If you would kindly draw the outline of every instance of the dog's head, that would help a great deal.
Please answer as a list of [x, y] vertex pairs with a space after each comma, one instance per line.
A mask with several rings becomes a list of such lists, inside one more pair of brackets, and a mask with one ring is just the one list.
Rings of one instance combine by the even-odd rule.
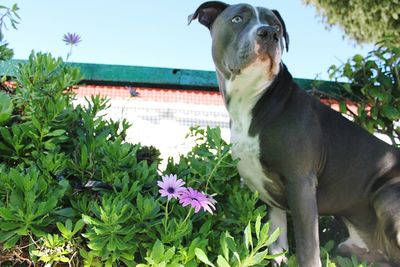
[[210, 30], [212, 38], [212, 56], [218, 72], [223, 75], [224, 80], [232, 80], [253, 64], [261, 65], [264, 70], [265, 79], [272, 80], [279, 71], [282, 52], [285, 46], [288, 51], [289, 37], [285, 25], [278, 11], [260, 7], [256, 7], [246, 4], [229, 5], [222, 2], [214, 1], [210, 1], [204, 3], [198, 7], [194, 14], [189, 16], [189, 24], [192, 20], [196, 19]]

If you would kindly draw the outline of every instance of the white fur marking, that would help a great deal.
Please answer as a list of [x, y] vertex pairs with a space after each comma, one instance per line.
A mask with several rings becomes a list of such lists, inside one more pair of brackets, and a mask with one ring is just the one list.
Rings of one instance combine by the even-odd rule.
[[258, 136], [251, 137], [248, 132], [252, 119], [252, 110], [264, 91], [272, 82], [266, 73], [266, 63], [258, 60], [257, 60], [241, 71], [241, 74], [236, 76], [234, 80], [226, 82], [227, 93], [230, 97], [230, 101], [228, 109], [231, 120], [231, 131], [232, 155], [236, 158], [240, 158], [238, 165], [239, 172], [245, 182], [251, 189], [260, 193], [260, 198], [267, 203], [279, 206], [270, 196], [265, 189], [265, 183], [272, 183], [272, 180], [266, 176], [260, 162], [260, 144]]
[[251, 40], [255, 34], [255, 33], [259, 27], [264, 26], [269, 26], [269, 24], [267, 23], [261, 23], [260, 17], [259, 16], [259, 12], [257, 8], [258, 7], [253, 7], [257, 21], [256, 25], [255, 23], [254, 25], [248, 33], [250, 37], [249, 39]]
[[257, 20], [257, 21], [260, 25], [261, 23], [258, 10], [256, 6], [255, 8], [253, 5], [253, 8], [255, 12]]
[[344, 219], [343, 220], [348, 230], [349, 234], [349, 238], [345, 241], [343, 243], [339, 244], [339, 247], [343, 246], [347, 246], [350, 247], [354, 246], [361, 249], [365, 249], [368, 253], [369, 250], [367, 246], [357, 231], [357, 230], [348, 220]]
[[[276, 242], [273, 243], [269, 248], [271, 254], [276, 254], [281, 253], [288, 250], [287, 229], [287, 216], [285, 211], [278, 208], [272, 207], [271, 207], [269, 212], [269, 216], [271, 223], [271, 231], [275, 231], [279, 226], [281, 233]], [[287, 263], [287, 259], [285, 255], [275, 258], [274, 260], [279, 266], [283, 262]]]
[[398, 246], [400, 246], [400, 232], [398, 232], [396, 237]]

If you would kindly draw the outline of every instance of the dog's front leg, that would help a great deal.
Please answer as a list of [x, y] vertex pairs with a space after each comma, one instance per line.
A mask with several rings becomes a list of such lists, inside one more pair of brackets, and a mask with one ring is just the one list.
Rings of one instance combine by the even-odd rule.
[[[288, 250], [287, 229], [287, 218], [286, 211], [275, 207], [271, 207], [269, 211], [269, 217], [271, 224], [271, 232], [276, 230], [278, 228], [280, 229], [281, 233], [277, 240], [269, 247], [270, 254], [278, 254]], [[272, 266], [280, 266], [283, 262], [286, 263], [288, 258], [284, 255], [282, 255], [273, 259]]]
[[316, 177], [305, 177], [303, 178], [288, 179], [287, 187], [288, 203], [292, 216], [294, 227], [296, 246], [296, 250], [299, 266], [304, 267], [320, 267], [321, 265], [319, 249], [318, 224], [318, 212], [316, 196]]

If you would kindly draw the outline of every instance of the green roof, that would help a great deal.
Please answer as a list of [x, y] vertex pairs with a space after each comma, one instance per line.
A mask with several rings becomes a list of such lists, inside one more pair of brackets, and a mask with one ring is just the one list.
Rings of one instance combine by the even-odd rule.
[[[101, 64], [81, 63], [65, 63], [65, 64], [80, 68], [85, 80], [81, 83], [88, 84], [119, 85], [151, 87], [160, 88], [192, 89], [197, 90], [218, 91], [218, 86], [215, 72], [199, 70], [151, 67]], [[326, 94], [335, 94], [339, 93], [337, 83], [327, 81], [306, 79], [299, 79], [295, 78], [295, 81], [304, 89], [308, 91], [320, 92]], [[11, 60], [4, 62], [0, 62], [0, 76], [13, 76], [19, 64], [23, 64], [26, 60]]]

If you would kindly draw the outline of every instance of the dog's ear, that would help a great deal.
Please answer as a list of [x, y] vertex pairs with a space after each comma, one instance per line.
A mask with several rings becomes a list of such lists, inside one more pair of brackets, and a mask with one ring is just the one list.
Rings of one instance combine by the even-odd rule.
[[277, 18], [280, 22], [282, 26], [283, 30], [283, 36], [285, 40], [285, 44], [286, 50], [288, 53], [289, 45], [289, 36], [287, 32], [285, 24], [280, 14], [277, 10], [272, 10], [272, 11]]
[[222, 2], [216, 1], [210, 1], [204, 3], [198, 7], [194, 14], [188, 16], [188, 24], [190, 24], [192, 20], [198, 19], [200, 23], [207, 27], [209, 29], [210, 29], [214, 21], [217, 17], [223, 10], [229, 6], [228, 4]]

